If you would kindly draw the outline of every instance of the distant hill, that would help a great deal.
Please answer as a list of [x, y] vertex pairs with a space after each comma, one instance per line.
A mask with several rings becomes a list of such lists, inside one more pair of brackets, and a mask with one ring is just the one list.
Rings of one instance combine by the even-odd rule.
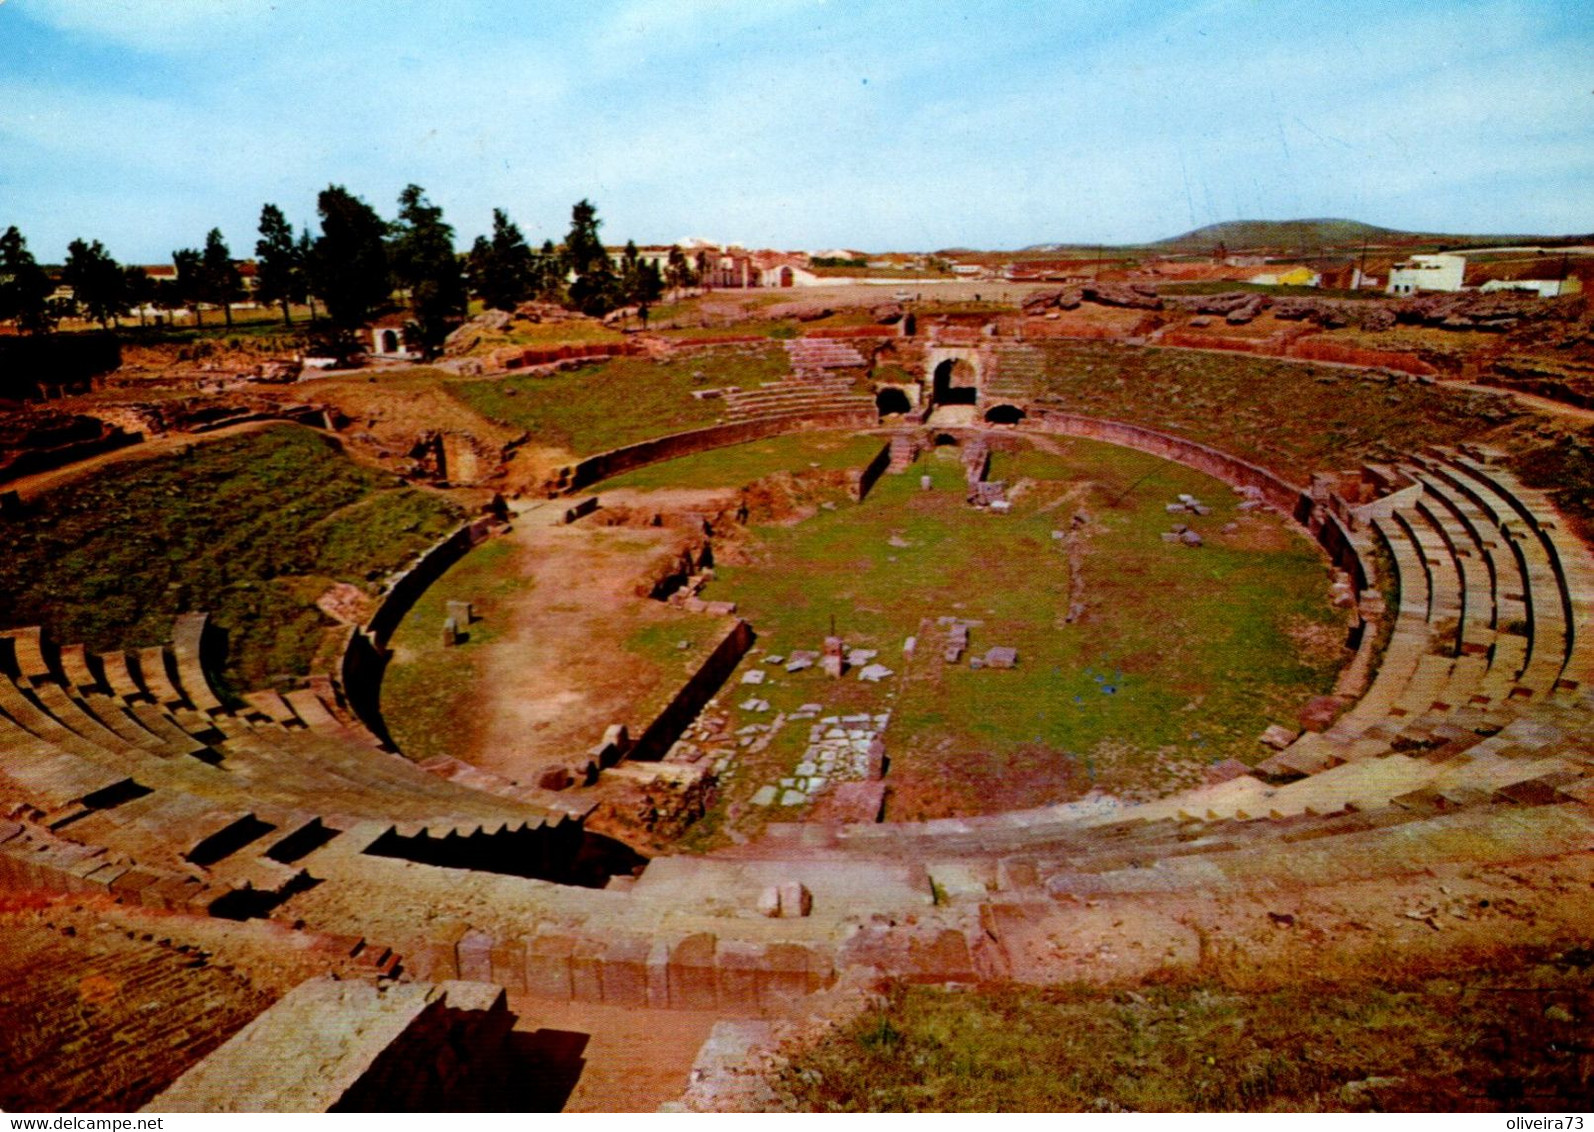
[[1156, 242], [1152, 247], [1172, 251], [1209, 251], [1220, 243], [1229, 250], [1274, 249], [1293, 252], [1359, 246], [1364, 242], [1371, 244], [1404, 243], [1423, 238], [1418, 234], [1400, 231], [1346, 219], [1307, 219], [1283, 221], [1265, 221], [1243, 220], [1219, 223]]
[[[1467, 235], [1406, 232], [1345, 219], [1239, 220], [1214, 224], [1142, 246], [1158, 252], [1210, 254], [1220, 243], [1228, 252], [1263, 251], [1279, 254], [1311, 254], [1329, 250], [1347, 251], [1364, 245], [1409, 248], [1420, 246], [1470, 247], [1515, 242], [1553, 243], [1560, 238], [1516, 235]], [[1025, 253], [1055, 252], [1079, 247], [1071, 244], [1040, 244], [1022, 249]]]

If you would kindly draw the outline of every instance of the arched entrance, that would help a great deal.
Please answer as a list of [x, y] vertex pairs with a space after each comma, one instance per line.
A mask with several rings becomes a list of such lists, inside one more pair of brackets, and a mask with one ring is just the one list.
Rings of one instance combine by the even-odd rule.
[[932, 378], [932, 402], [937, 405], [974, 405], [977, 400], [977, 375], [972, 365], [964, 358], [948, 358], [935, 365]]
[[895, 387], [886, 387], [880, 389], [876, 394], [875, 399], [878, 415], [882, 419], [890, 415], [908, 414], [912, 409], [912, 405], [907, 395], [902, 389]]
[[1026, 417], [1025, 410], [1010, 404], [999, 404], [992, 407], [986, 411], [984, 418], [988, 423], [1003, 425], [1013, 425], [1018, 423]]
[[780, 270], [779, 277], [779, 287], [788, 288], [794, 286], [794, 275], [791, 268], [783, 266]]

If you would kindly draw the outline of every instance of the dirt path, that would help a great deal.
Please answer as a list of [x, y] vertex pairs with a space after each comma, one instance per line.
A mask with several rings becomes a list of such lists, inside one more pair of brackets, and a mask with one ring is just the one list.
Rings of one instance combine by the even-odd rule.
[[541, 1093], [551, 1109], [556, 1103], [566, 1112], [653, 1112], [663, 1103], [678, 1098], [686, 1087], [697, 1052], [720, 1017], [717, 1012], [642, 1009], [511, 996], [510, 1007], [521, 1017], [516, 1029], [548, 1072]]
[[260, 431], [268, 428], [295, 423], [282, 420], [265, 420], [244, 422], [201, 433], [172, 433], [104, 453], [61, 467], [27, 475], [1, 485], [5, 490], [16, 490], [24, 501], [28, 501], [49, 490], [87, 477], [110, 465], [128, 461], [150, 459], [197, 444]]
[[1544, 414], [1561, 417], [1584, 424], [1594, 422], [1594, 411], [1512, 388], [1461, 382], [1446, 382], [1444, 387], [1508, 396], [1525, 407]]
[[529, 565], [529, 583], [510, 595], [506, 632], [484, 647], [482, 679], [473, 693], [486, 724], [470, 762], [523, 782], [535, 781], [541, 770], [553, 765], [570, 766], [599, 743], [606, 728], [614, 723], [639, 724], [639, 705], [666, 677], [623, 649], [620, 644], [642, 628], [700, 618], [638, 595], [637, 585], [650, 562], [682, 542], [682, 532], [668, 528], [601, 527], [589, 520], [563, 525], [564, 500], [529, 507], [516, 520], [510, 538], [520, 545], [518, 558]]

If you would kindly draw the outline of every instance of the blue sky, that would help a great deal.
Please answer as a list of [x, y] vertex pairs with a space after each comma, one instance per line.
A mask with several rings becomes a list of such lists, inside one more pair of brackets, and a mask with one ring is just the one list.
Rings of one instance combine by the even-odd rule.
[[159, 262], [219, 225], [238, 255], [252, 251], [261, 203], [276, 202], [296, 224], [313, 223], [316, 191], [340, 182], [391, 217], [404, 184], [422, 184], [467, 245], [503, 206], [534, 240], [561, 236], [575, 199], [596, 201], [609, 241], [667, 242], [694, 235], [772, 247], [926, 250], [951, 246], [1011, 248], [1044, 241], [1134, 242], [1238, 218], [1350, 217], [1396, 228], [1480, 233], [1594, 231], [1594, 2], [1495, 3], [1169, 2], [762, 0], [0, 0], [0, 227], [17, 223], [41, 260], [59, 261], [72, 237], [100, 238], [121, 261]]

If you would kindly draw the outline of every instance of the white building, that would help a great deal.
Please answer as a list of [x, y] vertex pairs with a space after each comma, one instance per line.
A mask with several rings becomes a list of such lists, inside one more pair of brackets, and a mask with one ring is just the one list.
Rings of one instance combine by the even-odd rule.
[[1582, 284], [1574, 275], [1563, 280], [1543, 279], [1532, 279], [1510, 280], [1501, 279], [1485, 281], [1479, 289], [1484, 292], [1510, 291], [1531, 292], [1542, 298], [1551, 298], [1580, 293]]
[[1432, 254], [1414, 255], [1407, 261], [1393, 265], [1387, 287], [1389, 294], [1410, 295], [1421, 291], [1440, 292], [1454, 292], [1462, 290], [1467, 260], [1462, 255], [1441, 253]]

